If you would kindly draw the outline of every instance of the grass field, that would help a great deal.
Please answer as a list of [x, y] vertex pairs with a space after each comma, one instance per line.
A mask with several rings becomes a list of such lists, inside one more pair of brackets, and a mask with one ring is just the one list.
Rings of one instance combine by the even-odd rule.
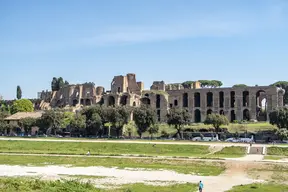
[[237, 158], [244, 157], [246, 154], [246, 149], [245, 147], [233, 146], [231, 147], [225, 147], [220, 151], [213, 154], [206, 156], [209, 158]]
[[268, 147], [267, 150], [267, 155], [271, 155], [282, 156], [287, 156], [288, 158], [288, 148], [284, 148], [283, 146], [283, 148], [277, 147]]
[[124, 185], [114, 189], [107, 189], [107, 190], [95, 188], [92, 184], [88, 183], [83, 183], [76, 181], [71, 180], [71, 181], [66, 180], [60, 181], [61, 180], [55, 181], [42, 181], [37, 179], [27, 178], [0, 178], [0, 192], [16, 192], [14, 191], [21, 192], [54, 192], [58, 191], [65, 192], [106, 192], [144, 192], [148, 191], [153, 192], [153, 191], [162, 192], [169, 192], [173, 191], [178, 192], [191, 192], [196, 190], [196, 185], [188, 183], [184, 184], [176, 184], [165, 186], [156, 186], [140, 184]]
[[286, 157], [284, 156], [278, 156], [266, 155], [264, 158], [264, 160], [280, 160], [286, 158], [288, 158], [286, 155]]
[[209, 153], [209, 146], [187, 145], [158, 145], [154, 146], [148, 143], [147, 144], [127, 143], [105, 143], [71, 142], [51, 142], [39, 141], [35, 142], [25, 141], [0, 141], [0, 151], [3, 152], [25, 153], [52, 154], [78, 154], [76, 155], [85, 154], [89, 149], [92, 155], [112, 155], [133, 154], [137, 154], [149, 156], [181, 156], [190, 157], [203, 155]]
[[175, 171], [179, 173], [200, 175], [207, 176], [213, 175], [216, 176], [223, 172], [225, 168], [224, 164], [219, 162], [210, 162], [182, 160], [170, 160], [160, 159], [122, 158], [104, 158], [82, 157], [54, 157], [32, 156], [10, 156], [0, 155], [0, 164], [13, 165], [29, 165], [36, 166], [59, 165], [68, 165], [80, 167], [96, 166], [111, 167], [117, 167], [121, 169], [126, 168], [141, 168], [157, 170], [162, 169], [168, 170]]
[[276, 184], [272, 183], [269, 183], [265, 184], [255, 184], [240, 186], [235, 187], [231, 190], [227, 191], [230, 192], [284, 192], [288, 191], [288, 185]]

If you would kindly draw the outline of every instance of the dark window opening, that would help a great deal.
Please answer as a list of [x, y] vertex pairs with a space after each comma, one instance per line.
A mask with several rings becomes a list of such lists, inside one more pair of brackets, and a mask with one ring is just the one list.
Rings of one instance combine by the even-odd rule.
[[201, 105], [200, 106], [201, 102], [200, 93], [198, 92], [194, 94], [194, 107], [200, 107]]
[[161, 111], [159, 110], [157, 110], [157, 115], [159, 123], [161, 120]]
[[219, 107], [222, 108], [224, 107], [224, 92], [220, 91], [222, 92], [219, 92]]
[[232, 109], [233, 108], [235, 107], [235, 93], [236, 92], [232, 91], [230, 93], [230, 103], [231, 101], [230, 105]]
[[233, 110], [231, 110], [230, 115], [230, 121], [233, 122], [237, 119], [236, 118], [235, 111]]
[[242, 94], [243, 98], [243, 107], [248, 107], [249, 105], [249, 92], [248, 91], [244, 91]]
[[178, 100], [174, 100], [174, 106], [178, 106]]
[[250, 114], [248, 109], [244, 109], [246, 110], [243, 110], [243, 120], [249, 121], [250, 119]]
[[188, 93], [184, 93], [183, 96], [183, 107], [186, 108], [188, 107]]
[[161, 98], [161, 97], [158, 93], [156, 96], [156, 108], [160, 108]]
[[196, 109], [194, 112], [194, 119], [195, 123], [200, 123], [201, 121], [201, 113], [199, 109]]
[[207, 95], [207, 107], [212, 107], [213, 105], [213, 93], [212, 92], [208, 92]]

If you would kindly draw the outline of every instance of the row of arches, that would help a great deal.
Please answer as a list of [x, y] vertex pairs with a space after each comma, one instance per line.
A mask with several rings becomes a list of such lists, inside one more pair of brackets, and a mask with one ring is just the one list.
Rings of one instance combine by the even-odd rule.
[[[249, 91], [243, 91], [242, 94], [242, 101], [243, 107], [249, 107], [250, 103], [249, 102], [250, 98], [250, 94]], [[213, 104], [214, 99], [214, 95], [212, 92], [208, 92], [207, 94], [206, 92], [206, 107], [213, 107], [214, 103]], [[196, 92], [195, 94], [194, 92], [194, 107], [201, 107], [201, 96], [200, 92]], [[222, 91], [221, 90], [218, 94], [219, 102], [219, 106], [220, 108], [224, 108], [224, 100], [225, 102], [224, 96], [224, 92]], [[235, 91], [231, 91], [230, 94], [230, 107], [233, 108], [235, 107], [236, 97]], [[188, 93], [184, 93], [182, 97], [183, 97], [183, 107], [188, 107], [189, 99]], [[256, 103], [259, 103], [259, 97], [266, 91], [260, 90], [256, 93]]]
[[[108, 106], [115, 106], [116, 103], [115, 98], [114, 96], [110, 95], [108, 98]], [[128, 103], [128, 97], [127, 95], [123, 95], [122, 97], [121, 95], [120, 101], [120, 105], [127, 105]], [[136, 102], [133, 102], [133, 106], [136, 106]], [[151, 100], [147, 101], [150, 105], [149, 101]]]
[[[194, 112], [194, 119], [195, 123], [200, 123], [202, 121], [201, 116], [201, 111], [198, 109], [197, 108]], [[244, 109], [243, 112], [242, 116], [242, 120], [244, 120], [249, 121], [250, 119], [250, 111], [248, 109]], [[231, 110], [230, 113], [230, 121], [232, 122], [236, 120], [236, 115], [235, 110]], [[206, 113], [206, 115], [212, 114], [214, 112], [210, 109], [208, 109]], [[226, 115], [224, 111], [225, 110], [221, 110], [220, 109], [219, 114], [223, 115]]]

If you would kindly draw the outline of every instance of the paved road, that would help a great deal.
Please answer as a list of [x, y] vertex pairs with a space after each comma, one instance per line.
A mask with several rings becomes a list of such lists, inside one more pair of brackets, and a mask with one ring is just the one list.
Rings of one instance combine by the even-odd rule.
[[[0, 138], [0, 142], [2, 140], [13, 140], [30, 141], [34, 142], [38, 141], [55, 142], [80, 142], [107, 143], [129, 143], [148, 144], [156, 144], [183, 145], [196, 145], [215, 146], [224, 146], [222, 147], [229, 146], [247, 146], [250, 144], [244, 143], [235, 143], [215, 142], [205, 142], [179, 141], [151, 141], [131, 140], [94, 140], [82, 139], [84, 140], [78, 139], [51, 139], [31, 138], [21, 138], [13, 137], [9, 138], [5, 137], [6, 138]], [[266, 144], [253, 144], [253, 146], [261, 147], [266, 146], [272, 146], [274, 145]], [[288, 145], [276, 145], [274, 146], [281, 147], [288, 147]]]

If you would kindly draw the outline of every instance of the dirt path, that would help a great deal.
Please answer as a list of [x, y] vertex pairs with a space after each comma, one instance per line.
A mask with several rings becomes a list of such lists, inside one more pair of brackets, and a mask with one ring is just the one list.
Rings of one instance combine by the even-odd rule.
[[[150, 141], [130, 140], [96, 140], [82, 139], [84, 140], [78, 139], [51, 139], [31, 138], [16, 138], [14, 137], [10, 138], [2, 137], [0, 140], [13, 140], [30, 141], [34, 142], [38, 141], [57, 142], [84, 142], [103, 143], [129, 143], [148, 144], [161, 144], [166, 145], [164, 144], [175, 145], [192, 145], [219, 146], [223, 147], [232, 146], [243, 146], [247, 147], [249, 145], [246, 143], [235, 143], [215, 142], [196, 142], [188, 141], [184, 142], [178, 141], [170, 141], [172, 142], [166, 141]], [[268, 146], [272, 146], [274, 145], [260, 144], [255, 144], [252, 146], [259, 147]], [[274, 146], [281, 147], [288, 147], [288, 145], [276, 145]]]
[[98, 179], [94, 182], [97, 187], [112, 186], [125, 184], [138, 183], [147, 183], [156, 182], [179, 183], [198, 183], [201, 179], [204, 183], [205, 187], [205, 192], [223, 192], [230, 189], [235, 185], [248, 184], [259, 181], [251, 179], [246, 176], [244, 172], [239, 172], [227, 171], [223, 174], [219, 176], [198, 176], [185, 174], [181, 174], [171, 171], [151, 171], [136, 169], [118, 169], [114, 168], [94, 167], [70, 167], [56, 166], [36, 167], [18, 166], [14, 166], [0, 165], [0, 176], [41, 176], [45, 179], [59, 179], [60, 175], [75, 175], [98, 176], [104, 176], [108, 178]]

